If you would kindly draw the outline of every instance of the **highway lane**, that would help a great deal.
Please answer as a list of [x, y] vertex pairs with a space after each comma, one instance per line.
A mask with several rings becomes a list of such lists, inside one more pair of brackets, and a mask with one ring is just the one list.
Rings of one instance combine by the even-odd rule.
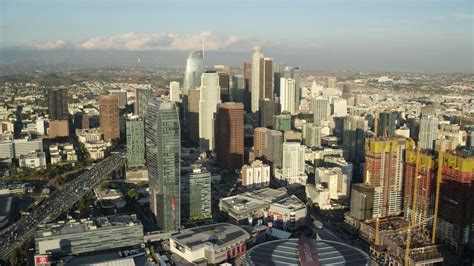
[[69, 209], [91, 189], [100, 184], [105, 177], [123, 163], [124, 158], [121, 153], [111, 155], [95, 165], [92, 169], [82, 174], [71, 182], [61, 190], [55, 192], [50, 197], [27, 216], [22, 218], [0, 235], [1, 242], [0, 245], [0, 258], [7, 260], [14, 250], [33, 237], [35, 229], [38, 224], [55, 220], [63, 213]]

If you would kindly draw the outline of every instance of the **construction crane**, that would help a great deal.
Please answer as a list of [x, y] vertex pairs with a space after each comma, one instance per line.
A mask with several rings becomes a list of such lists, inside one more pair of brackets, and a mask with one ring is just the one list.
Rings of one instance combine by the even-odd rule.
[[439, 201], [440, 187], [442, 180], [443, 156], [444, 158], [444, 141], [443, 139], [440, 141], [440, 145], [438, 155], [438, 163], [437, 176], [436, 185], [435, 204], [433, 225], [432, 232], [432, 237], [431, 241], [433, 245], [436, 243], [436, 235], [437, 221], [438, 215]]
[[[416, 216], [417, 200], [418, 180], [420, 177], [419, 173], [420, 155], [420, 145], [417, 145], [415, 173], [414, 183], [413, 196], [412, 206], [411, 221], [410, 225], [414, 225], [416, 222]], [[410, 227], [407, 231], [407, 235], [405, 249], [405, 265], [408, 266], [409, 260], [410, 249], [411, 241], [411, 231]]]
[[374, 119], [374, 133], [375, 137], [377, 137], [378, 129], [378, 114], [379, 113], [375, 112]]

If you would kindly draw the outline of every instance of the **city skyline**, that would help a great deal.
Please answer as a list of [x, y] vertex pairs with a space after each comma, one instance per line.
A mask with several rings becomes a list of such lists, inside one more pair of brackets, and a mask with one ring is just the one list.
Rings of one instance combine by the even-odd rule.
[[[339, 1], [282, 1], [270, 2], [230, 1], [224, 9], [215, 1], [162, 1], [116, 2], [83, 0], [85, 1], [44, 1], [40, 3], [28, 1], [5, 1], [2, 10], [0, 50], [3, 50], [0, 62], [9, 62], [15, 55], [28, 53], [29, 57], [50, 61], [60, 56], [64, 62], [99, 51], [119, 52], [120, 63], [136, 63], [139, 57], [144, 64], [183, 65], [182, 60], [167, 54], [182, 54], [201, 49], [203, 38], [210, 65], [219, 62], [241, 67], [242, 62], [235, 60], [245, 55], [250, 59], [252, 46], [262, 46], [263, 51], [277, 60], [311, 69], [365, 70], [376, 71], [461, 72], [473, 72], [473, 5], [468, 1], [382, 1], [354, 1], [350, 3]], [[292, 20], [278, 19], [279, 14], [291, 14]], [[102, 58], [95, 58], [92, 62], [104, 64], [109, 62]], [[131, 53], [135, 56], [134, 60], [127, 58]], [[272, 23], [256, 23], [259, 21], [272, 21]]]

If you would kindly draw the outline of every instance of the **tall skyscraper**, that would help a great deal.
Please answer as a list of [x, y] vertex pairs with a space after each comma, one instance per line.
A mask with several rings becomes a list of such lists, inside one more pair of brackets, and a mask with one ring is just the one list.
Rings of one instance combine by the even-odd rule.
[[380, 112], [378, 115], [378, 122], [377, 137], [382, 138], [389, 138], [387, 139], [393, 138], [395, 134], [396, 124], [397, 112], [393, 111], [383, 111], [385, 112]]
[[281, 168], [282, 164], [282, 154], [283, 136], [282, 132], [278, 130], [268, 130], [267, 132], [267, 136], [265, 140], [265, 155], [267, 159], [271, 162], [272, 172], [275, 173], [275, 169], [277, 168]]
[[117, 97], [118, 99], [118, 105], [119, 109], [125, 109], [127, 104], [127, 91], [122, 89], [118, 90], [110, 90], [110, 94]]
[[226, 102], [230, 100], [230, 68], [226, 65], [214, 65], [214, 69], [218, 75], [219, 77], [219, 83], [221, 96], [220, 97], [222, 102]]
[[259, 47], [254, 47], [253, 50], [252, 60], [251, 77], [251, 87], [250, 85], [251, 93], [251, 111], [254, 113], [258, 111], [259, 110], [260, 88], [260, 61], [263, 55], [262, 56], [261, 48]]
[[309, 147], [317, 147], [321, 146], [321, 127], [316, 125], [313, 123], [307, 123], [303, 124], [303, 136], [304, 144]]
[[155, 98], [150, 100], [145, 120], [146, 162], [149, 174], [150, 204], [151, 209], [157, 221], [158, 226], [165, 232], [172, 232], [177, 231], [180, 227], [181, 214], [180, 189], [180, 125], [177, 107], [174, 102], [167, 102]]
[[365, 140], [366, 134], [365, 135], [366, 122], [364, 118], [359, 116], [346, 116], [343, 121], [343, 131], [342, 135], [343, 139], [343, 146], [344, 156], [347, 161], [354, 163], [363, 163], [364, 159]]
[[347, 114], [347, 100], [338, 98], [335, 99], [334, 98], [331, 104], [331, 114], [336, 117], [346, 116]]
[[433, 150], [434, 146], [434, 142], [439, 136], [438, 137], [439, 131], [438, 127], [439, 125], [439, 121], [437, 117], [431, 116], [424, 116], [421, 118], [420, 125], [419, 135], [418, 139], [421, 149], [428, 149]]
[[314, 117], [314, 123], [317, 125], [321, 125], [323, 121], [327, 121], [329, 116], [329, 101], [327, 98], [321, 97], [317, 97], [310, 100], [310, 109], [313, 113]]
[[259, 80], [260, 78], [259, 84], [260, 88], [259, 93], [259, 99], [263, 99], [267, 98], [269, 99], [273, 99], [273, 60], [270, 58], [261, 58], [260, 61], [260, 71], [259, 76], [260, 74]]
[[299, 184], [306, 185], [306, 181], [307, 177], [305, 173], [305, 167], [304, 169], [305, 161], [304, 157], [305, 153], [305, 148], [300, 143], [296, 142], [283, 142], [283, 154], [282, 179], [289, 184]]
[[244, 96], [244, 101], [245, 111], [247, 112], [251, 112], [251, 90], [252, 66], [252, 62], [244, 62], [244, 91], [245, 89]]
[[170, 100], [176, 102], [180, 100], [180, 86], [179, 82], [173, 81], [169, 83], [169, 94]]
[[129, 168], [138, 167], [145, 167], [145, 143], [144, 120], [138, 116], [127, 116], [126, 123], [126, 132], [127, 154], [127, 165]]
[[384, 217], [398, 215], [402, 212], [403, 188], [403, 182], [404, 170], [403, 163], [404, 159], [403, 157], [407, 141], [403, 138], [387, 139], [376, 139], [372, 138], [367, 140], [366, 149], [364, 184], [368, 186], [374, 188], [373, 218], [380, 217]]
[[181, 175], [181, 211], [183, 218], [194, 220], [207, 219], [212, 217], [211, 206], [211, 173], [206, 168], [199, 165], [192, 165], [192, 171]]
[[77, 112], [74, 116], [74, 127], [77, 129], [85, 129], [89, 128], [89, 116], [87, 113], [81, 112]]
[[186, 121], [188, 126], [189, 134], [189, 139], [192, 143], [197, 144], [199, 143], [199, 132], [200, 118], [199, 114], [200, 98], [200, 90], [198, 89], [192, 89], [188, 91], [188, 118]]
[[144, 89], [137, 88], [135, 91], [135, 95], [134, 112], [137, 115], [143, 118], [145, 118], [148, 104], [148, 101], [154, 97], [154, 93], [152, 90]]
[[257, 158], [262, 157], [265, 153], [265, 148], [267, 133], [268, 129], [264, 127], [258, 127], [254, 129], [254, 156]]
[[263, 127], [272, 127], [273, 123], [273, 117], [277, 114], [279, 113], [279, 104], [272, 100], [268, 99], [270, 98], [260, 99], [259, 109], [260, 108], [259, 114], [260, 118], [260, 126]]
[[54, 88], [48, 90], [48, 107], [49, 119], [52, 120], [68, 120], [69, 116], [68, 107], [68, 91], [64, 88]]
[[194, 52], [190, 52], [187, 62], [184, 80], [183, 91], [183, 95], [188, 95], [188, 90], [197, 88], [201, 86], [201, 77], [203, 73], [204, 67], [203, 56], [202, 51], [198, 51]]
[[244, 106], [240, 103], [227, 102], [225, 103], [218, 104], [216, 118], [216, 147], [217, 163], [220, 169], [239, 169], [243, 166], [244, 150]]
[[[284, 78], [290, 78], [294, 80], [295, 80], [295, 98], [294, 96], [295, 103], [294, 105], [297, 109], [300, 104], [301, 96], [301, 72], [299, 68], [297, 67], [292, 67], [286, 66], [281, 72], [281, 77]], [[281, 83], [280, 85], [280, 98], [281, 96]]]
[[111, 140], [120, 138], [120, 129], [118, 99], [116, 96], [109, 95], [105, 96], [101, 96], [99, 100], [100, 118], [100, 127], [103, 134], [105, 140]]
[[337, 82], [336, 78], [328, 78], [327, 83], [327, 88], [336, 88], [336, 80]]
[[295, 102], [296, 92], [296, 84], [294, 79], [288, 78], [281, 78], [280, 81], [280, 103], [282, 112], [285, 111], [289, 112], [293, 114], [295, 113], [298, 107], [298, 106], [295, 105], [296, 101]]
[[215, 146], [214, 127], [214, 115], [217, 110], [217, 104], [221, 102], [220, 97], [220, 93], [219, 78], [217, 73], [203, 73], [200, 90], [199, 113], [199, 129], [200, 147], [202, 151], [213, 151]]
[[232, 86], [230, 98], [231, 101], [236, 102], [244, 103], [245, 89], [245, 83], [244, 76], [242, 75], [233, 75], [232, 78]]

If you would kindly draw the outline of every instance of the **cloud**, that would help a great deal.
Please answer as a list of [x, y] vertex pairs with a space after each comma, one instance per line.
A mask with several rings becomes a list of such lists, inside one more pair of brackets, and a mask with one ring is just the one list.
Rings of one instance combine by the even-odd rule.
[[31, 49], [46, 50], [70, 47], [82, 49], [97, 49], [118, 50], [141, 51], [190, 51], [202, 48], [202, 41], [204, 38], [205, 49], [213, 51], [223, 50], [232, 51], [244, 51], [249, 50], [252, 46], [264, 44], [263, 42], [255, 39], [242, 36], [238, 36], [234, 35], [224, 36], [209, 32], [203, 32], [195, 34], [162, 33], [154, 34], [140, 34], [132, 32], [128, 33], [103, 37], [95, 37], [75, 42], [62, 40], [57, 40], [42, 42], [32, 42], [28, 43], [23, 47]]

